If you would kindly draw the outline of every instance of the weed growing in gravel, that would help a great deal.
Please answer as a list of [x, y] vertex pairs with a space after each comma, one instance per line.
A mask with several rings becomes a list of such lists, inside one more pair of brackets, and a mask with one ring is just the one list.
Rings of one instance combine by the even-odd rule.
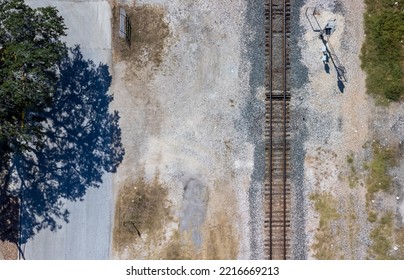
[[355, 254], [358, 247], [358, 234], [360, 230], [360, 227], [358, 223], [358, 217], [357, 217], [355, 209], [357, 201], [355, 196], [350, 196], [346, 201], [347, 208], [344, 212], [344, 216], [343, 218], [346, 222], [347, 226], [348, 240], [350, 259], [355, 259], [356, 255]]
[[395, 229], [394, 220], [394, 216], [391, 211], [378, 213], [374, 208], [370, 202], [374, 199], [375, 194], [381, 191], [387, 192], [391, 189], [392, 183], [391, 177], [388, 173], [389, 169], [397, 164], [396, 151], [394, 148], [382, 146], [379, 141], [374, 141], [372, 145], [372, 151], [373, 157], [371, 161], [366, 164], [368, 175], [366, 180], [367, 190], [366, 198], [368, 218], [369, 222], [375, 224], [370, 234], [370, 238], [372, 242], [368, 252], [369, 258], [376, 259], [404, 259], [404, 229]]
[[390, 252], [393, 246], [392, 247], [393, 225], [394, 225], [393, 220], [393, 216], [391, 212], [388, 212], [383, 215], [378, 222], [375, 228], [371, 231], [370, 235], [371, 241], [372, 239], [372, 244], [369, 249], [369, 255], [372, 259], [376, 259], [383, 260], [392, 259]]
[[370, 210], [368, 213], [368, 221], [371, 223], [373, 223], [377, 221], [377, 213], [374, 211]]
[[319, 215], [319, 226], [316, 233], [315, 238], [315, 242], [313, 246], [314, 254], [315, 258], [323, 260], [328, 259], [328, 260], [337, 259], [339, 256], [336, 254], [339, 252], [337, 242], [335, 242], [335, 238], [336, 234], [335, 229], [332, 224], [341, 217], [337, 211], [337, 202], [335, 198], [329, 193], [321, 193], [317, 192], [310, 195], [310, 199], [315, 203], [315, 209]]
[[399, 100], [404, 94], [404, 24], [404, 5], [402, 1], [380, 0], [365, 0], [367, 7], [364, 17], [365, 19], [365, 30], [366, 38], [362, 48], [362, 53], [361, 57], [362, 63], [362, 67], [368, 75], [366, 81], [368, 92], [384, 99], [395, 101]]
[[367, 188], [367, 205], [374, 197], [375, 193], [382, 191], [386, 192], [390, 190], [392, 183], [392, 179], [388, 173], [388, 169], [396, 165], [396, 150], [390, 147], [385, 147], [381, 145], [377, 140], [372, 145], [372, 149], [373, 157], [371, 161], [367, 163], [367, 167], [369, 172], [367, 178], [366, 182]]
[[404, 259], [404, 229], [394, 229], [394, 216], [392, 212], [385, 212], [378, 221], [374, 229], [370, 232], [370, 237], [372, 241], [372, 244], [369, 249], [369, 257], [373, 259], [385, 260], [396, 259]]
[[348, 183], [350, 188], [355, 188], [358, 184], [359, 180], [359, 176], [358, 176], [354, 161], [354, 154], [351, 152], [347, 157], [347, 161], [349, 169], [348, 179]]
[[404, 260], [404, 228], [400, 228], [400, 229], [395, 230], [395, 247], [393, 248], [393, 252], [392, 254], [395, 259]]

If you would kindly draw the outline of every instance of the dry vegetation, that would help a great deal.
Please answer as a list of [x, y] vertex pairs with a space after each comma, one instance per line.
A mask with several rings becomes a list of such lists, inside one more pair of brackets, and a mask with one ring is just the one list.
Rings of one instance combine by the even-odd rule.
[[[379, 141], [373, 140], [371, 145], [366, 144], [362, 147], [368, 150], [371, 155], [370, 159], [363, 164], [352, 151], [346, 158], [346, 174], [338, 178], [342, 181], [346, 180], [351, 190], [351, 194], [340, 200], [328, 192], [317, 192], [311, 195], [310, 199], [314, 202], [315, 209], [319, 216], [319, 223], [312, 248], [314, 252], [314, 257], [318, 259], [334, 259], [349, 258], [354, 259], [358, 244], [358, 235], [361, 230], [358, 224], [358, 213], [356, 213], [356, 201], [363, 187], [366, 195], [366, 213], [370, 229], [369, 237], [371, 241], [367, 256], [371, 259], [404, 259], [404, 230], [395, 223], [395, 217], [393, 212], [384, 208], [376, 207], [377, 203], [381, 196], [391, 196], [393, 183], [389, 170], [397, 164], [397, 150], [389, 146], [383, 146]], [[348, 247], [342, 250], [340, 244], [339, 235], [345, 231]]]
[[372, 150], [373, 156], [372, 160], [365, 164], [365, 168], [369, 170], [369, 172], [366, 180], [367, 190], [367, 203], [374, 198], [374, 196], [377, 192], [382, 191], [388, 192], [391, 188], [392, 180], [388, 172], [389, 168], [393, 167], [397, 163], [396, 152], [392, 147], [385, 147], [381, 145], [378, 141], [374, 141], [372, 145]]
[[325, 192], [318, 192], [311, 195], [310, 198], [314, 203], [315, 209], [319, 215], [319, 225], [316, 232], [315, 237], [315, 241], [312, 247], [314, 251], [314, 255], [316, 259], [327, 260], [338, 259], [340, 258], [340, 254], [336, 238], [335, 237], [337, 236], [336, 221], [341, 217], [337, 210], [337, 202], [335, 198], [329, 193]]
[[216, 221], [216, 226], [210, 228], [206, 231], [205, 236], [206, 240], [205, 244], [204, 254], [203, 258], [206, 259], [217, 260], [221, 259], [228, 260], [232, 260], [237, 259], [237, 255], [239, 250], [238, 242], [238, 238], [237, 234], [234, 229], [234, 226], [230, 224], [231, 219], [223, 209], [222, 213], [218, 213], [215, 217]]
[[[168, 24], [164, 21], [165, 11], [161, 6], [146, 5], [136, 6], [127, 6], [115, 4], [112, 9], [113, 17], [113, 42], [114, 54], [117, 60], [122, 60], [127, 62], [129, 72], [128, 75], [133, 75], [138, 76], [146, 68], [152, 71], [161, 65], [163, 58], [163, 54], [166, 44], [166, 39], [170, 33]], [[126, 40], [118, 36], [120, 12], [121, 7], [125, 9], [127, 17], [130, 19], [132, 30], [129, 45]]]
[[0, 260], [4, 259], [5, 260], [16, 260], [18, 257], [18, 250], [16, 244], [11, 243], [7, 241], [0, 241]]
[[376, 259], [404, 259], [404, 230], [396, 225], [393, 212], [391, 211], [383, 211], [375, 208], [373, 202], [377, 197], [380, 192], [389, 193], [392, 188], [392, 179], [389, 173], [389, 169], [397, 164], [397, 152], [394, 148], [381, 145], [378, 141], [373, 141], [371, 147], [373, 156], [371, 160], [365, 165], [368, 170], [366, 181], [367, 192], [366, 197], [368, 221], [374, 225], [370, 235], [372, 242], [368, 252], [369, 258]]
[[164, 234], [162, 231], [167, 223], [171, 220], [170, 203], [167, 199], [167, 191], [165, 187], [159, 183], [157, 176], [153, 181], [149, 183], [141, 179], [125, 181], [120, 190], [116, 206], [114, 237], [114, 248], [120, 252], [129, 246], [137, 243], [151, 236]]
[[351, 152], [347, 157], [347, 161], [349, 169], [348, 179], [348, 183], [350, 188], [354, 188], [358, 186], [359, 180], [359, 178], [356, 166], [355, 165], [355, 157], [353, 153]]
[[[239, 250], [237, 234], [230, 223], [229, 213], [222, 209], [214, 215], [215, 219], [215, 224], [207, 227], [202, 230], [204, 242], [201, 248], [196, 248], [188, 231], [180, 231], [178, 223], [173, 218], [171, 214], [171, 207], [170, 203], [167, 199], [167, 190], [159, 181], [157, 176], [152, 182], [148, 183], [141, 179], [125, 181], [120, 189], [117, 201], [116, 208], [114, 234], [113, 238], [114, 242], [114, 250], [122, 255], [126, 251], [129, 257], [140, 256], [150, 259], [236, 259]], [[170, 224], [175, 226], [172, 231], [168, 226]]]

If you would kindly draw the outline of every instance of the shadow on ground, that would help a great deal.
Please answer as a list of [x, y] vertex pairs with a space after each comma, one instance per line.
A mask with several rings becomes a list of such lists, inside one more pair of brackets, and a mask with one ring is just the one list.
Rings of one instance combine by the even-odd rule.
[[344, 81], [338, 80], [337, 82], [338, 88], [341, 93], [344, 93], [345, 86], [343, 82]]
[[13, 242], [20, 245], [25, 243], [39, 231], [46, 228], [53, 231], [62, 227], [63, 222], [69, 222], [69, 212], [65, 205], [65, 201], [75, 201], [82, 200], [88, 188], [98, 188], [102, 182], [102, 175], [106, 172], [115, 172], [117, 167], [123, 159], [124, 151], [121, 142], [121, 131], [118, 125], [119, 117], [117, 111], [109, 113], [109, 105], [113, 98], [107, 92], [111, 84], [111, 78], [107, 65], [95, 65], [92, 61], [83, 59], [79, 46], [70, 49], [69, 55], [60, 63], [60, 82], [54, 97], [54, 103], [44, 114], [46, 121], [42, 123], [46, 137], [40, 145], [34, 145], [30, 151], [17, 154], [11, 154], [1, 148], [0, 161], [1, 180], [0, 191], [0, 240]]

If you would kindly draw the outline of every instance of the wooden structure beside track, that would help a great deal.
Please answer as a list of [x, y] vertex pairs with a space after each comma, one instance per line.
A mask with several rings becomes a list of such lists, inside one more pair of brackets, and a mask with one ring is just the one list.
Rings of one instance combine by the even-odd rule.
[[266, 108], [265, 119], [265, 160], [266, 164], [265, 177], [264, 202], [264, 248], [265, 258], [270, 259], [288, 259], [290, 255], [290, 201], [289, 164], [289, 107], [290, 93], [288, 85], [289, 60], [288, 56], [289, 40], [290, 0], [265, 0], [266, 38], [266, 99], [265, 104]]

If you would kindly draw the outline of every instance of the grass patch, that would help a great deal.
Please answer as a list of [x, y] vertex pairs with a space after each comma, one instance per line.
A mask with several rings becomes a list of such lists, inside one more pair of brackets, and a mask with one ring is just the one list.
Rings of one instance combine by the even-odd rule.
[[377, 213], [374, 211], [369, 211], [368, 214], [368, 221], [371, 223], [375, 223], [377, 220]]
[[400, 99], [404, 93], [404, 23], [404, 5], [402, 1], [384, 0], [364, 0], [367, 6], [364, 17], [366, 39], [362, 47], [361, 54], [362, 68], [367, 74], [366, 82], [368, 93], [373, 94], [383, 100], [396, 101]]
[[392, 254], [394, 258], [394, 259], [403, 260], [404, 260], [404, 229], [402, 228], [395, 230], [395, 245], [396, 247]]
[[367, 206], [368, 222], [375, 224], [369, 236], [372, 241], [372, 243], [368, 251], [369, 258], [381, 260], [400, 259], [404, 259], [404, 229], [395, 229], [394, 219], [394, 215], [392, 211], [384, 212], [378, 214], [370, 202], [374, 199], [375, 194], [381, 191], [386, 192], [390, 191], [392, 184], [392, 179], [388, 172], [389, 169], [397, 164], [397, 152], [394, 148], [382, 146], [377, 140], [372, 145], [372, 152], [373, 156], [371, 161], [365, 164], [368, 174], [366, 181], [367, 189], [366, 200]]
[[194, 260], [201, 259], [202, 257], [190, 242], [190, 237], [185, 237], [177, 230], [170, 239], [170, 242], [167, 244], [159, 255], [153, 255], [152, 259], [175, 260]]
[[383, 260], [387, 260], [392, 259], [391, 252], [393, 245], [393, 228], [394, 224], [393, 219], [393, 215], [390, 211], [381, 217], [376, 226], [370, 233], [370, 237], [372, 241], [372, 244], [369, 249], [369, 254], [370, 258], [374, 259]]
[[356, 257], [355, 253], [358, 246], [358, 238], [359, 228], [357, 216], [355, 212], [356, 200], [355, 196], [350, 196], [348, 201], [347, 199], [346, 203], [347, 201], [347, 210], [345, 214], [344, 215], [344, 219], [347, 223], [348, 232], [348, 236], [349, 240], [348, 241], [350, 252], [350, 259], [355, 259]]
[[336, 233], [332, 226], [334, 222], [340, 218], [340, 216], [337, 211], [337, 203], [335, 198], [329, 193], [322, 193], [316, 192], [309, 197], [314, 203], [315, 209], [319, 215], [319, 225], [316, 232], [315, 237], [315, 241], [313, 245], [314, 255], [315, 259], [326, 260], [332, 260], [338, 258], [339, 250], [337, 243], [335, 240]]
[[380, 260], [404, 260], [404, 229], [394, 229], [394, 216], [391, 211], [383, 214], [376, 224], [375, 228], [371, 231], [370, 236], [372, 243], [369, 249], [368, 253], [370, 258]]
[[396, 157], [396, 150], [390, 147], [385, 147], [381, 145], [378, 141], [377, 141], [372, 144], [372, 149], [373, 157], [371, 161], [367, 163], [368, 173], [366, 182], [367, 188], [367, 205], [374, 197], [375, 193], [382, 191], [388, 192], [391, 188], [392, 180], [388, 173], [388, 169], [396, 165], [397, 160]]

